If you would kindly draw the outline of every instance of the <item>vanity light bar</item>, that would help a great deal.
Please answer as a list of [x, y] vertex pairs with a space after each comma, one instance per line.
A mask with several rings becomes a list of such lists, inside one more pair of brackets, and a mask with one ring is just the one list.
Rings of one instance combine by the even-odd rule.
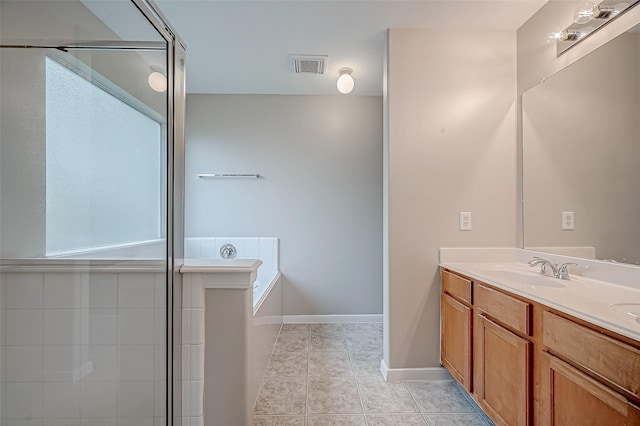
[[640, 0], [631, 0], [620, 2], [620, 0], [604, 0], [599, 3], [586, 3], [574, 13], [574, 22], [567, 27], [559, 31], [555, 31], [549, 34], [548, 39], [556, 41], [557, 56], [559, 56], [622, 14], [638, 4]]

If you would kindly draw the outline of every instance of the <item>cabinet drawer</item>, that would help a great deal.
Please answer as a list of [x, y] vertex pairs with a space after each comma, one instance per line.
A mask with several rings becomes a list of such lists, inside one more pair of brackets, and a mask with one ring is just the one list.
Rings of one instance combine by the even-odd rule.
[[526, 335], [531, 335], [532, 328], [531, 325], [531, 305], [520, 300], [479, 284], [476, 288], [475, 300], [476, 298], [476, 306], [491, 317], [509, 327]]
[[470, 305], [472, 302], [472, 285], [471, 281], [446, 271], [442, 271], [442, 291], [449, 294], [458, 299]]
[[543, 344], [556, 354], [595, 373], [615, 386], [635, 396], [636, 401], [640, 399], [640, 350], [547, 311], [543, 315]]

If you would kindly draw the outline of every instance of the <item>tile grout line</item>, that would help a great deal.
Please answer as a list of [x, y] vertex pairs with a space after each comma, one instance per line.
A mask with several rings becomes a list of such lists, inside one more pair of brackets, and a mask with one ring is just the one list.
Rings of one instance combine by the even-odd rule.
[[346, 340], [346, 334], [344, 329], [344, 325], [342, 325], [343, 337], [347, 351], [349, 361], [357, 391], [363, 418], [365, 425], [370, 425], [365, 412], [365, 408], [360, 389], [360, 385], [355, 373], [353, 370], [352, 360], [351, 358], [352, 354]]
[[403, 384], [409, 393], [416, 406], [421, 417], [425, 424], [425, 425], [430, 426], [430, 422], [428, 422], [422, 410], [409, 386], [407, 386], [407, 382], [403, 380]]

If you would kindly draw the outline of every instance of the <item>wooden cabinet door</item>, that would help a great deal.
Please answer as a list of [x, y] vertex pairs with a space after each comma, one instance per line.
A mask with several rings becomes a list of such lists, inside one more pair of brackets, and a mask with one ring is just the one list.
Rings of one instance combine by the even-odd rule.
[[472, 313], [471, 309], [447, 294], [441, 294], [441, 363], [463, 387], [471, 392], [471, 339]]
[[530, 405], [531, 398], [530, 365], [531, 343], [498, 325], [482, 315], [477, 315], [478, 322], [476, 331], [475, 354], [478, 358], [476, 364], [479, 369], [475, 386], [479, 404], [496, 424], [514, 426], [529, 425], [531, 420]]
[[640, 411], [628, 402], [626, 398], [601, 384], [575, 368], [555, 357], [546, 353], [543, 355], [548, 358], [548, 372], [542, 374], [548, 374], [550, 389], [542, 391], [548, 399], [549, 419], [543, 419], [543, 424], [558, 426], [572, 426], [576, 425], [587, 426], [640, 425]]

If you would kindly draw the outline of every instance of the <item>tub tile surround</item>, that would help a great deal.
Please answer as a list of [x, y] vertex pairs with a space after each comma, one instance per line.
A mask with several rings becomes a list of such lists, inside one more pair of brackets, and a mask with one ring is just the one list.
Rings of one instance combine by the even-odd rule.
[[236, 259], [261, 259], [263, 263], [263, 270], [275, 271], [279, 270], [278, 256], [279, 252], [279, 239], [272, 237], [249, 238], [215, 237], [189, 237], [185, 239], [185, 259], [221, 259], [220, 252], [221, 247], [226, 244], [233, 244], [237, 249]]
[[0, 342], [2, 346], [3, 390], [2, 424], [108, 424], [164, 424], [166, 377], [165, 365], [166, 337], [164, 320], [166, 289], [164, 268], [156, 262], [134, 261], [123, 264], [91, 261], [38, 259], [27, 261], [5, 261], [0, 268]]
[[[440, 248], [440, 265], [461, 273], [523, 296], [633, 339], [640, 340], [640, 330], [637, 323], [632, 316], [615, 313], [609, 306], [620, 303], [634, 303], [640, 300], [640, 267], [633, 265], [617, 264], [593, 260], [513, 248]], [[542, 257], [556, 264], [571, 262], [579, 265], [568, 267], [573, 280], [560, 280], [556, 282], [567, 286], [560, 288], [521, 285], [498, 278], [489, 271], [496, 269], [516, 270], [528, 274], [537, 272], [538, 268], [531, 268], [526, 263], [535, 256]]]
[[274, 374], [264, 376], [254, 408], [254, 426], [279, 425], [309, 426], [314, 425], [449, 425], [458, 424], [486, 426], [490, 424], [476, 406], [468, 400], [452, 381], [432, 381], [386, 382], [380, 372], [380, 361], [382, 357], [382, 344], [373, 345], [366, 350], [347, 346], [341, 350], [335, 350], [333, 341], [321, 341], [316, 345], [310, 344], [318, 335], [376, 342], [382, 335], [382, 323], [342, 323], [314, 324], [283, 324], [267, 369]]

